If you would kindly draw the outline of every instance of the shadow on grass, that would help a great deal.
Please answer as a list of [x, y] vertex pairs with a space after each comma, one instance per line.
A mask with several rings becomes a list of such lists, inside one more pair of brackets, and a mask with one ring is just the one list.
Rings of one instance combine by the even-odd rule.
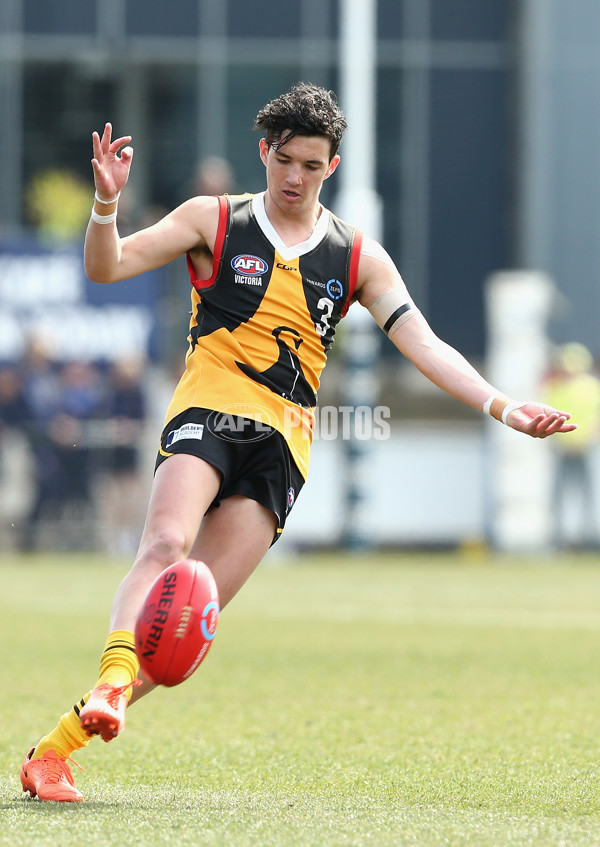
[[121, 808], [122, 804], [115, 801], [103, 801], [85, 800], [81, 802], [41, 801], [37, 798], [23, 797], [16, 797], [12, 801], [0, 803], [0, 811], [14, 811], [20, 808], [26, 809], [34, 814], [42, 814], [46, 815], [53, 814], [71, 813], [78, 814], [87, 811], [93, 811], [97, 812], [105, 810], [112, 812], [116, 809]]

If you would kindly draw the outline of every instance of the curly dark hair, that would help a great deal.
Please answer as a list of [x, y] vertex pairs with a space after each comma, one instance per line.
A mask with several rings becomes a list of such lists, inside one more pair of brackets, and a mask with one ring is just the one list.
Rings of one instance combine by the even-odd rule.
[[[314, 84], [299, 82], [288, 92], [277, 97], [264, 106], [259, 112], [255, 120], [254, 129], [265, 132], [265, 140], [271, 146], [281, 146], [297, 135], [326, 137], [330, 143], [330, 161], [337, 153], [344, 133], [347, 127], [346, 118], [338, 105], [335, 93]], [[286, 131], [285, 139], [281, 140]]]

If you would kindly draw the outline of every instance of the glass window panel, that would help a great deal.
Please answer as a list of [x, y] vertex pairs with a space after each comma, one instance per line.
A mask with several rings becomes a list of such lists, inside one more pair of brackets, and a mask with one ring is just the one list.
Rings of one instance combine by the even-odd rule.
[[330, 8], [329, 13], [330, 19], [328, 32], [322, 34], [331, 37], [336, 39], [339, 35], [340, 7], [339, 9], [340, 0], [330, 0]]
[[378, 29], [379, 37], [383, 39], [398, 39], [403, 37], [403, 29], [402, 24], [404, 0], [379, 0], [378, 7]]
[[97, 0], [52, 0], [26, 0], [23, 5], [24, 9], [24, 30], [29, 33], [70, 35], [75, 34], [92, 34], [96, 31]]
[[187, 198], [189, 184], [196, 169], [198, 153], [196, 131], [196, 112], [198, 93], [198, 78], [196, 69], [192, 67], [155, 67], [150, 70], [148, 113], [150, 134], [139, 142], [146, 146], [150, 163], [149, 172], [152, 177], [150, 197], [152, 203], [170, 210]]
[[377, 129], [377, 190], [382, 200], [384, 216], [382, 239], [385, 247], [395, 260], [399, 261], [401, 223], [400, 218], [400, 169], [401, 163], [400, 152], [401, 136], [401, 72], [397, 69], [385, 69], [380, 71], [378, 80]]
[[484, 346], [483, 284], [489, 273], [506, 266], [510, 262], [508, 219], [510, 198], [507, 176], [507, 152], [511, 147], [507, 99], [508, 85], [505, 73], [496, 71], [457, 71], [434, 71], [431, 82], [430, 205], [430, 316], [433, 326], [448, 342], [457, 346], [467, 354], [482, 355]]
[[273, 38], [277, 37], [296, 38], [301, 35], [301, 0], [260, 0], [260, 2], [249, 2], [249, 0], [229, 0], [228, 7], [228, 35], [239, 38], [249, 37], [256, 38]]
[[229, 134], [226, 156], [232, 162], [240, 190], [255, 192], [264, 190], [265, 186], [264, 166], [259, 158], [258, 149], [260, 134], [252, 130], [257, 113], [266, 103], [291, 87], [298, 79], [298, 69], [294, 66], [232, 66], [229, 73], [227, 102]]
[[502, 41], [508, 37], [513, 10], [513, 0], [431, 0], [431, 30], [433, 39]]
[[193, 37], [197, 35], [199, 27], [198, 16], [199, 5], [198, 0], [178, 0], [174, 3], [165, 2], [165, 0], [126, 0], [126, 30], [128, 34], [166, 37], [181, 36]]
[[28, 183], [34, 173], [47, 168], [67, 167], [82, 176], [92, 187], [91, 154], [91, 134], [94, 129], [101, 129], [109, 114], [115, 114], [115, 87], [113, 82], [86, 74], [82, 68], [66, 63], [53, 65], [29, 64], [24, 73], [24, 184]]

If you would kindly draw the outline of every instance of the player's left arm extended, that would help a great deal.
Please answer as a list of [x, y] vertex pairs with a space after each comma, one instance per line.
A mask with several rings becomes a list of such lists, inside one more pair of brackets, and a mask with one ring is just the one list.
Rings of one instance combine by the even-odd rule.
[[362, 253], [359, 271], [358, 300], [369, 310], [397, 348], [433, 383], [449, 394], [475, 409], [485, 412], [515, 429], [536, 438], [543, 438], [558, 432], [569, 432], [577, 427], [569, 422], [570, 414], [535, 401], [515, 402], [494, 387], [455, 349], [437, 336], [412, 301], [401, 278], [391, 261], [376, 255], [376, 250], [367, 247], [367, 253]]

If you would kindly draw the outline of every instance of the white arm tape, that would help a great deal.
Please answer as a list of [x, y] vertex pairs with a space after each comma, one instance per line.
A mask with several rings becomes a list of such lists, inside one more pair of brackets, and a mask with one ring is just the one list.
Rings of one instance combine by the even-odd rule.
[[107, 215], [100, 215], [92, 208], [91, 214], [91, 218], [95, 223], [104, 225], [109, 224], [115, 221], [117, 217], [117, 210]]
[[520, 401], [516, 401], [507, 404], [502, 412], [502, 423], [508, 426], [508, 416], [514, 411], [526, 405], [528, 401], [518, 402]]
[[385, 249], [379, 243], [369, 236], [365, 234], [361, 248], [361, 254], [378, 260], [380, 261], [394, 270], [394, 272], [398, 273], [397, 269], [393, 261]]
[[490, 415], [491, 413], [491, 405], [493, 401], [496, 397], [498, 395], [492, 394], [484, 403], [482, 407], [482, 412], [485, 414]]
[[119, 200], [121, 194], [120, 190], [115, 197], [109, 200], [105, 200], [100, 198], [96, 190], [94, 195], [94, 199], [98, 202], [103, 205], [111, 205]]

